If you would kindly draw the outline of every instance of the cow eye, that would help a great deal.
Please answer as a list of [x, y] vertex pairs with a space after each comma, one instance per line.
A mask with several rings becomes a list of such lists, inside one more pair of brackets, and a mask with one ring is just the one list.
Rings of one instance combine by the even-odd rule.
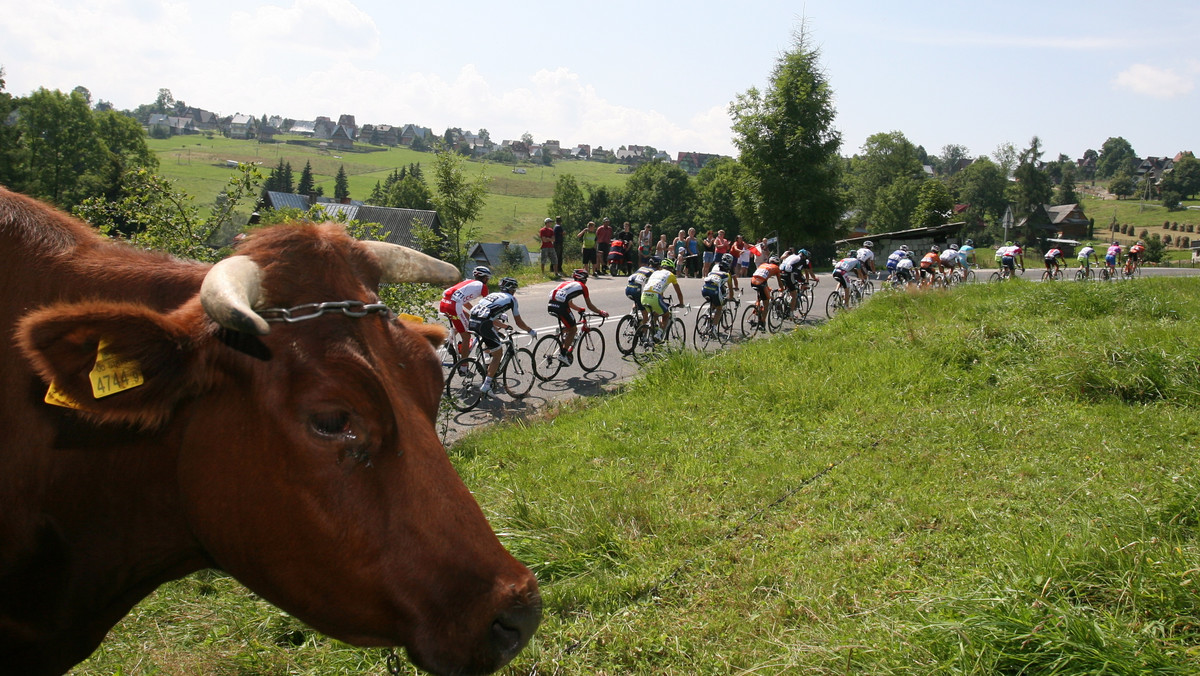
[[353, 435], [350, 423], [351, 415], [345, 411], [337, 411], [314, 414], [310, 416], [309, 424], [314, 431], [321, 436], [342, 438]]

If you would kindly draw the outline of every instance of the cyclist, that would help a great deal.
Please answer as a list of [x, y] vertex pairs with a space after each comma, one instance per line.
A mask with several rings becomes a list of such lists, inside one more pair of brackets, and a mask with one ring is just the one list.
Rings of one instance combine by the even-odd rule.
[[489, 293], [487, 284], [492, 274], [487, 266], [477, 266], [472, 271], [471, 278], [458, 283], [444, 291], [439, 307], [439, 312], [448, 317], [457, 342], [457, 349], [460, 359], [468, 356], [471, 345], [470, 333], [467, 326], [472, 303]]
[[857, 250], [854, 255], [857, 258], [863, 263], [864, 273], [868, 272], [873, 273], [876, 271], [875, 264], [875, 256], [873, 250], [873, 242], [869, 240], [864, 242], [862, 247]]
[[847, 280], [847, 274], [853, 272], [858, 279], [864, 281], [866, 280], [866, 275], [865, 266], [862, 260], [855, 255], [851, 255], [842, 259], [835, 264], [833, 272], [833, 277], [843, 291], [845, 304], [848, 308], [850, 304], [850, 291], [849, 284]]
[[676, 295], [679, 300], [678, 305], [682, 305], [683, 295], [675, 275], [676, 265], [675, 260], [666, 258], [661, 261], [659, 269], [651, 274], [643, 287], [641, 298], [641, 304], [647, 307], [653, 317], [658, 319], [660, 327], [656, 337], [660, 337], [666, 334], [670, 315], [669, 308], [663, 303], [663, 294], [668, 284], [673, 285]]
[[952, 243], [944, 250], [939, 254], [939, 270], [944, 275], [948, 275], [954, 271], [960, 264], [960, 253], [958, 244]]
[[733, 258], [731, 254], [726, 253], [721, 255], [717, 263], [713, 265], [709, 273], [703, 278], [702, 295], [709, 303], [710, 330], [715, 331], [719, 323], [721, 309], [726, 301], [733, 293], [731, 272], [733, 267]]
[[[996, 253], [999, 258], [1000, 266], [1008, 271], [1008, 275], [1012, 276], [1015, 271], [1016, 257], [1022, 253], [1020, 246], [1015, 246], [1011, 241], [1007, 241], [1005, 246], [997, 249]], [[1022, 257], [1022, 266], [1023, 264], [1023, 255]]]
[[781, 276], [784, 285], [790, 297], [790, 312], [794, 313], [798, 302], [798, 296], [807, 285], [811, 271], [811, 261], [805, 248], [784, 258], [780, 264]]
[[1134, 270], [1141, 262], [1141, 255], [1145, 250], [1144, 241], [1138, 240], [1134, 245], [1129, 248], [1126, 260], [1125, 271], [1127, 276], [1132, 274]]
[[909, 251], [905, 251], [903, 256], [896, 264], [894, 285], [897, 283], [906, 285], [914, 281], [913, 271], [914, 267], [913, 252]]
[[1077, 256], [1079, 263], [1079, 270], [1087, 272], [1090, 272], [1090, 267], [1091, 259], [1095, 258], [1098, 265], [1099, 263], [1099, 258], [1094, 248], [1089, 244], [1085, 244], [1080, 250]]
[[574, 305], [571, 301], [581, 295], [588, 309], [603, 317], [607, 317], [608, 313], [598, 308], [592, 303], [587, 286], [588, 272], [583, 269], [575, 269], [572, 274], [572, 279], [559, 284], [549, 292], [547, 311], [558, 319], [563, 327], [558, 358], [564, 365], [570, 365], [573, 359], [572, 350], [577, 329], [576, 319], [572, 311], [581, 313], [585, 310]]
[[972, 239], [966, 239], [959, 249], [959, 264], [968, 272], [970, 267], [975, 264], [975, 249]]
[[940, 266], [940, 248], [936, 245], [932, 245], [930, 249], [922, 258], [919, 264], [920, 285], [927, 285], [926, 279], [928, 276], [930, 284], [932, 282], [934, 265]]
[[887, 258], [885, 266], [889, 273], [888, 280], [894, 281], [896, 274], [897, 266], [899, 262], [907, 257], [909, 252], [907, 245], [901, 245], [898, 249], [892, 252]]
[[1118, 241], [1113, 241], [1111, 245], [1108, 247], [1105, 258], [1106, 265], [1109, 269], [1111, 275], [1115, 276], [1116, 266], [1120, 263], [1122, 248]]
[[777, 256], [771, 256], [768, 260], [757, 267], [751, 278], [751, 286], [756, 291], [757, 297], [755, 308], [756, 318], [751, 321], [758, 323], [753, 325], [765, 325], [765, 311], [768, 305], [769, 297], [769, 282], [772, 277], [776, 278], [777, 289], [782, 290], [780, 260]]
[[650, 276], [658, 269], [662, 259], [657, 256], [651, 256], [647, 264], [640, 267], [628, 277], [625, 294], [633, 303], [640, 316], [640, 324], [646, 322], [648, 310], [641, 302], [641, 296], [645, 285]]
[[517, 301], [513, 295], [518, 287], [518, 281], [510, 276], [500, 280], [499, 291], [484, 296], [470, 311], [468, 328], [483, 342], [484, 350], [490, 358], [486, 377], [480, 391], [485, 395], [491, 397], [493, 392], [493, 380], [500, 363], [499, 355], [502, 342], [495, 329], [507, 327], [502, 318], [503, 314], [511, 309], [515, 324], [536, 339], [536, 331], [527, 325], [521, 317]]
[[1051, 278], [1053, 278], [1053, 273], [1059, 273], [1061, 265], [1066, 265], [1063, 257], [1063, 253], [1059, 247], [1055, 246], [1045, 252], [1044, 259], [1044, 264], [1047, 272], [1052, 273]]

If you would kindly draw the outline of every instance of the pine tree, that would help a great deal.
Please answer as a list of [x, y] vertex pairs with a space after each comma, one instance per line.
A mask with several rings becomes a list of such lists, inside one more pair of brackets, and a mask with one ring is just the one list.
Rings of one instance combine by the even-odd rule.
[[335, 184], [334, 199], [340, 202], [350, 197], [348, 179], [343, 165], [340, 165], [335, 178]]
[[312, 192], [314, 184], [310, 161], [306, 161], [306, 165], [302, 171], [300, 179], [297, 188], [297, 193], [306, 196]]

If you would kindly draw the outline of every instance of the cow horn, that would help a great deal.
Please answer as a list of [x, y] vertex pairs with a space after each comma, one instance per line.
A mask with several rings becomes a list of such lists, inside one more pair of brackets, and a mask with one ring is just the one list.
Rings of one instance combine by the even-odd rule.
[[388, 243], [368, 240], [360, 243], [374, 253], [379, 260], [382, 268], [382, 281], [390, 283], [426, 283], [448, 285], [458, 282], [461, 278], [460, 271], [453, 265], [404, 246]]
[[214, 265], [204, 278], [200, 292], [200, 300], [207, 314], [220, 325], [231, 330], [254, 335], [267, 335], [270, 330], [266, 321], [254, 311], [253, 306], [258, 302], [262, 288], [262, 272], [258, 265], [248, 257], [239, 255], [227, 258]]

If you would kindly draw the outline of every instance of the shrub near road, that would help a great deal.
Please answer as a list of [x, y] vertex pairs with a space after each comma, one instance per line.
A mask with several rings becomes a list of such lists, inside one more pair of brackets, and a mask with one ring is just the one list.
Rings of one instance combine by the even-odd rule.
[[[1148, 279], [1126, 284], [978, 284], [949, 292], [877, 297], [828, 324], [710, 355], [687, 354], [657, 366], [617, 395], [568, 404], [557, 416], [471, 435], [448, 451], [508, 548], [538, 573], [547, 607], [541, 630], [507, 674], [662, 674], [1195, 673], [1200, 670], [1198, 604], [1200, 488], [1194, 461], [1200, 427], [1200, 321], [1194, 306], [1200, 279]], [[225, 577], [210, 572], [165, 587], [133, 611], [79, 674], [226, 673], [384, 673], [381, 654], [331, 642], [246, 593]]]

